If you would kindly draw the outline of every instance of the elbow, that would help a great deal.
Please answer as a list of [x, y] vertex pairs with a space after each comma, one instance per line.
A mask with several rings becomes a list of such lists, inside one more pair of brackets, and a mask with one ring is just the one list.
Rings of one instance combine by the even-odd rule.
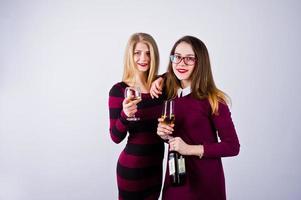
[[122, 143], [121, 142], [121, 140], [116, 140], [112, 139], [112, 141], [116, 144]]
[[236, 142], [234, 143], [228, 143], [227, 146], [225, 154], [222, 156], [226, 157], [230, 157], [237, 156], [239, 154], [240, 150], [240, 145], [237, 141], [237, 144]]
[[110, 128], [109, 132], [110, 130], [110, 136], [112, 141], [117, 144], [121, 143], [122, 139], [115, 134], [114, 134], [112, 129]]
[[116, 137], [112, 134], [111, 133], [111, 138], [113, 142], [117, 144], [121, 143], [122, 140], [121, 139]]
[[126, 131], [119, 131], [116, 127], [112, 127], [111, 129], [110, 127], [110, 134], [111, 138], [114, 143], [118, 144], [123, 141], [126, 136]]
[[240, 144], [238, 143], [232, 147], [232, 155], [230, 156], [237, 156], [239, 154], [240, 150]]

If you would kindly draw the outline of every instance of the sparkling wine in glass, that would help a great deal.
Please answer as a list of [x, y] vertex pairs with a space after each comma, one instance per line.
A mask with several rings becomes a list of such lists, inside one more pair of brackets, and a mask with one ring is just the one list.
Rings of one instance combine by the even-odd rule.
[[167, 124], [168, 125], [173, 125], [175, 120], [174, 111], [174, 104], [173, 100], [168, 100], [164, 102], [164, 106], [162, 112], [161, 118], [163, 119], [163, 123]]
[[[141, 92], [139, 87], [126, 87], [125, 92], [125, 98], [129, 98], [132, 101], [136, 100], [141, 99]], [[140, 120], [140, 118], [135, 116], [135, 113], [132, 117], [128, 117], [127, 120], [130, 121], [136, 121]]]

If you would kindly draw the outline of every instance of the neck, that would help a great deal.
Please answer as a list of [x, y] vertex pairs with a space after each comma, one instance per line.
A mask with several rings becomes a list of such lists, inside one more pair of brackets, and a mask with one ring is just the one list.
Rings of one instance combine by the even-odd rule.
[[139, 72], [135, 74], [135, 80], [136, 84], [142, 85], [140, 84], [145, 85], [146, 85], [146, 81], [147, 83], [146, 78], [146, 74], [142, 72]]
[[132, 81], [134, 82], [128, 82], [128, 85], [132, 86], [139, 87], [142, 93], [149, 93], [149, 89], [147, 85], [146, 73], [140, 72], [138, 72], [134, 74], [134, 79]]
[[191, 85], [191, 81], [189, 80], [182, 80], [181, 83], [182, 90], [183, 89], [190, 86]]

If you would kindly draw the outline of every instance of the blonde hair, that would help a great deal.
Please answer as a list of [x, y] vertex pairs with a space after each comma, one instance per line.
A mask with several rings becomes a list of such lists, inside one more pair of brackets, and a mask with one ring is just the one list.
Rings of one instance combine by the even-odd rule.
[[[213, 77], [209, 58], [209, 54], [207, 49], [204, 43], [199, 39], [192, 36], [184, 36], [177, 41], [174, 45], [171, 51], [170, 55], [173, 55], [177, 46], [183, 42], [190, 44], [195, 54], [196, 60], [195, 66], [190, 78], [191, 80], [191, 85], [192, 95], [194, 98], [201, 99], [208, 98], [212, 110], [212, 114], [218, 114], [218, 108], [219, 102], [226, 104], [231, 104], [230, 99], [227, 94], [222, 91], [216, 87]], [[166, 91], [168, 99], [174, 98], [177, 94], [177, 90], [181, 87], [181, 83], [174, 74], [171, 61], [169, 61], [167, 77], [166, 78]]]
[[127, 44], [124, 57], [124, 69], [122, 81], [129, 83], [130, 82], [135, 82], [135, 73], [137, 70], [136, 65], [134, 61], [134, 50], [137, 43], [141, 42], [147, 45], [149, 49], [150, 53], [150, 67], [148, 71], [146, 73], [146, 82], [148, 89], [151, 87], [152, 82], [156, 77], [158, 73], [159, 61], [159, 54], [157, 45], [155, 41], [151, 35], [144, 33], [134, 33], [130, 38]]

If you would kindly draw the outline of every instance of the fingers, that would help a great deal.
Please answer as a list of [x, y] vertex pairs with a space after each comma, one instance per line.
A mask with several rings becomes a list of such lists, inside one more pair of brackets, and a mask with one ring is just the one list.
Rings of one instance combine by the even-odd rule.
[[137, 109], [137, 102], [138, 104], [141, 100], [142, 99], [133, 100], [133, 101], [129, 98], [125, 98], [122, 104], [123, 106], [123, 110], [125, 114], [129, 117], [133, 116], [138, 110]]
[[143, 100], [140, 98], [132, 101], [130, 102], [133, 103], [135, 105], [136, 105]]
[[160, 136], [162, 139], [168, 142], [170, 139], [170, 138], [174, 138], [170, 135], [164, 135]]
[[150, 94], [153, 99], [156, 95], [155, 91], [154, 93], [155, 88], [155, 84], [153, 82], [150, 89]]
[[172, 151], [176, 151], [176, 149], [177, 145], [175, 141], [175, 138], [170, 138], [168, 142], [169, 144], [169, 150]]
[[159, 91], [158, 90], [155, 85], [151, 87], [150, 93], [152, 98], [155, 98], [153, 97], [159, 98], [159, 94], [163, 94], [161, 93], [163, 92]]
[[169, 149], [172, 151], [179, 151], [180, 147], [180, 142], [179, 137], [173, 137], [175, 138], [170, 138], [168, 142], [169, 142]]
[[133, 101], [128, 102], [124, 101], [123, 104], [123, 108], [126, 109], [130, 109], [137, 108], [137, 105], [132, 102]]
[[154, 86], [155, 86], [154, 89], [155, 92], [159, 94], [162, 94], [162, 87], [160, 83], [156, 82]]
[[173, 127], [176, 125], [174, 124], [166, 124], [164, 123], [164, 119], [162, 118], [158, 118], [158, 120], [159, 124], [160, 124], [171, 127], [173, 131]]
[[165, 119], [159, 118], [158, 117], [158, 122], [163, 122], [164, 120]]
[[155, 90], [151, 90], [150, 92], [152, 99], [156, 97], [157, 98], [158, 98], [158, 94], [155, 92], [153, 91]]
[[163, 94], [162, 93], [162, 88], [163, 78], [161, 77], [159, 78], [153, 82], [150, 90], [151, 97], [154, 98], [154, 97], [159, 98], [159, 95]]
[[138, 111], [137, 108], [124, 108], [123, 110], [127, 117], [131, 117], [134, 116], [137, 111]]
[[163, 78], [159, 77], [161, 78], [157, 79], [159, 80], [155, 82], [155, 88], [157, 89], [158, 93], [162, 94], [163, 82]]
[[174, 129], [171, 127], [167, 125], [158, 125], [157, 130], [158, 135], [168, 135], [173, 133]]
[[125, 98], [122, 103], [123, 105], [123, 106], [130, 103], [131, 102], [130, 98]]
[[163, 94], [162, 93], [162, 92], [156, 89], [154, 89], [153, 94], [154, 97], [159, 98], [159, 95]]
[[142, 101], [142, 99], [131, 100], [130, 98], [125, 98], [123, 102], [123, 107], [128, 108], [129, 107], [136, 106], [138, 103]]
[[172, 151], [177, 151], [178, 149], [178, 147], [174, 144], [169, 144], [169, 150]]
[[162, 90], [162, 86], [163, 80], [162, 82], [163, 79], [162, 78], [160, 79], [159, 80], [155, 82], [155, 87], [158, 92], [161, 92]]
[[174, 130], [173, 127], [173, 126], [162, 123], [162, 119], [159, 118], [158, 120], [160, 123], [158, 125], [157, 129], [157, 133], [161, 138], [165, 140], [168, 140], [173, 137], [170, 135], [172, 134]]
[[183, 155], [188, 155], [187, 152], [188, 152], [188, 148], [187, 143], [186, 143], [179, 137], [173, 137], [175, 138], [170, 138], [168, 142], [169, 142], [169, 149], [172, 151], [176, 151]]
[[153, 91], [153, 86], [154, 88], [153, 84], [150, 89], [150, 93], [152, 100], [155, 96], [154, 97], [155, 93]]

